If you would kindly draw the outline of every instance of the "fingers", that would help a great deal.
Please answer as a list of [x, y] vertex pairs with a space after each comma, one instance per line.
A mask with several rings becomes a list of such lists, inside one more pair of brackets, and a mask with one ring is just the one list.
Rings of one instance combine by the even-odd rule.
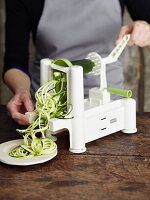
[[9, 103], [7, 106], [7, 109], [9, 114], [7, 114], [19, 124], [22, 125], [28, 125], [29, 123], [28, 119], [24, 114], [20, 113], [18, 106], [13, 105], [13, 103]]
[[34, 110], [34, 108], [31, 98], [27, 95], [26, 94], [23, 98], [24, 105], [26, 109], [26, 111], [30, 112]]
[[[149, 46], [150, 44], [150, 25], [148, 23], [144, 22], [141, 22], [139, 21], [135, 23], [134, 22], [133, 29], [131, 36], [131, 43], [132, 41], [131, 46], [132, 44], [142, 47]], [[130, 46], [130, 43], [129, 44]]]
[[7, 105], [7, 109], [10, 116], [13, 119], [19, 124], [22, 125], [27, 125], [29, 124], [29, 120], [26, 115], [25, 117], [25, 112], [29, 111], [33, 111], [33, 106], [30, 96], [30, 94], [25, 94], [26, 93], [22, 94], [19, 94], [15, 95], [12, 99]]
[[29, 125], [29, 119], [28, 119], [26, 115], [25, 117], [25, 115], [18, 112], [13, 112], [11, 116], [13, 120], [14, 119], [19, 125]]
[[[132, 32], [133, 26], [132, 25], [126, 25], [121, 27], [121, 29], [119, 33], [117, 40], [116, 40], [116, 44], [118, 44], [122, 39], [124, 35], [129, 34]], [[130, 40], [132, 40], [130, 39]], [[131, 42], [131, 41], [130, 41]], [[129, 43], [129, 42], [128, 43]]]
[[135, 22], [130, 25], [123, 26], [121, 29], [117, 40], [116, 43], [120, 43], [119, 42], [125, 34], [131, 34], [130, 41], [129, 39], [128, 45], [131, 46], [136, 45], [142, 47], [149, 46], [150, 44], [150, 26], [147, 22], [143, 21], [137, 21]]
[[119, 38], [121, 38], [125, 35], [131, 33], [133, 29], [133, 26], [131, 25], [124, 25], [126, 26], [122, 26], [122, 27], [119, 34]]

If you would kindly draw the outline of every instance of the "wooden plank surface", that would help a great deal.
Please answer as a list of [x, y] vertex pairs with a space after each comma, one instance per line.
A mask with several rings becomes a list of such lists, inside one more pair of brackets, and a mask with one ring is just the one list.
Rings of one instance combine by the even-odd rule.
[[[87, 149], [85, 153], [79, 155], [70, 153], [68, 150], [69, 146], [69, 137], [67, 131], [58, 135], [57, 146], [58, 144], [58, 154], [54, 159], [43, 164], [23, 167], [11, 166], [1, 163], [0, 164], [0, 200], [10, 199], [21, 200], [19, 199], [38, 200], [47, 199], [76, 200], [121, 200], [150, 200], [150, 119], [150, 113], [137, 114], [137, 124], [138, 130], [137, 134], [127, 135], [120, 132], [111, 135], [92, 142], [86, 145]], [[14, 131], [19, 126], [8, 117], [6, 112], [5, 107], [0, 106], [0, 119], [1, 123], [0, 130], [0, 143], [10, 140], [18, 138], [18, 134]]]

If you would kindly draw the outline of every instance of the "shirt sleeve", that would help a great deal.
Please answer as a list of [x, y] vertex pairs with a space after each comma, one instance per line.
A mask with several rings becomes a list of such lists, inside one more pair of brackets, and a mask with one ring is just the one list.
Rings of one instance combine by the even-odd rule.
[[23, 71], [27, 74], [29, 75], [28, 69], [29, 51], [29, 38], [31, 30], [31, 27], [30, 16], [27, 9], [24, 4], [22, 0], [6, 0], [5, 3], [6, 13], [5, 34], [5, 45], [4, 64], [3, 75], [9, 69], [13, 68], [17, 68]]
[[124, 2], [128, 10], [131, 17], [134, 21], [137, 20], [143, 20], [148, 22], [149, 24], [150, 22], [150, 1], [148, 0], [124, 0]]

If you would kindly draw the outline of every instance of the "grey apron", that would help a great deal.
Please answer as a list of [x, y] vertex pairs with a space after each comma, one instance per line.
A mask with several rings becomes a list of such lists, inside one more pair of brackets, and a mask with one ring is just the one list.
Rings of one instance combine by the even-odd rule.
[[[33, 67], [31, 68], [32, 86], [31, 90], [33, 97], [36, 90], [38, 89], [40, 81], [39, 79], [40, 75], [40, 69], [39, 65], [42, 58], [49, 58], [53, 59], [62, 57], [67, 58], [70, 60], [74, 60], [81, 59], [85, 58], [88, 53], [94, 51], [99, 53], [103, 57], [107, 56], [111, 51], [114, 47], [114, 44], [121, 26], [121, 10], [120, 5], [118, 0], [60, 0], [45, 0], [45, 2], [42, 15], [38, 25], [36, 43], [36, 58]], [[123, 71], [120, 60], [112, 65], [111, 63], [107, 68], [107, 76], [108, 86], [117, 87], [123, 87]], [[91, 75], [85, 75], [84, 80], [84, 89], [85, 95], [88, 95], [89, 88], [99, 86], [99, 77]]]

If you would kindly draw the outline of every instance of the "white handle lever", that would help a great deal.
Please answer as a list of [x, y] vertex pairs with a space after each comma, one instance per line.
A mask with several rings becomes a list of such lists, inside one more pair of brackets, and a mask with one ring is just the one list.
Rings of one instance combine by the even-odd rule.
[[112, 51], [106, 58], [103, 58], [103, 61], [107, 64], [112, 63], [117, 61], [122, 52], [126, 46], [130, 38], [130, 34], [126, 34], [128, 35], [125, 35], [121, 41], [119, 43]]

